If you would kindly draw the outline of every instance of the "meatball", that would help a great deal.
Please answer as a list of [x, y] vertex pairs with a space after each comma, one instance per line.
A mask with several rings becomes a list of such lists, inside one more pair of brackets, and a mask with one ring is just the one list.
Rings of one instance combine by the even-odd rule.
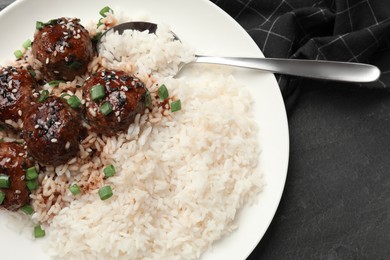
[[42, 71], [47, 80], [53, 80], [51, 79], [71, 81], [77, 76], [82, 75], [87, 71], [88, 64], [92, 59], [94, 54], [92, 41], [87, 30], [80, 24], [78, 19], [74, 18], [59, 18], [50, 21], [42, 25], [42, 28], [37, 30], [34, 36], [34, 41], [32, 47], [32, 53], [34, 57], [42, 63]]
[[21, 145], [14, 143], [10, 143], [2, 142], [0, 145], [0, 168], [1, 174], [8, 175], [10, 184], [9, 188], [1, 188], [0, 190], [5, 194], [5, 198], [3, 202], [0, 206], [5, 208], [9, 210], [15, 211], [27, 203], [29, 199], [29, 191], [26, 185], [25, 178], [25, 174], [26, 170], [34, 165], [31, 161], [27, 159], [26, 152]]
[[26, 69], [22, 68], [17, 68], [9, 66], [0, 69], [0, 121], [2, 125], [8, 128], [13, 128], [12, 126], [6, 123], [7, 120], [11, 120], [17, 123], [19, 119], [22, 119], [23, 115], [28, 109], [32, 101], [36, 99], [33, 96], [33, 94], [36, 90], [37, 84], [30, 74]]
[[104, 70], [95, 74], [86, 80], [83, 91], [83, 97], [86, 102], [84, 113], [87, 121], [95, 132], [109, 136], [113, 135], [120, 131], [126, 130], [130, 124], [134, 122], [135, 116], [139, 113], [145, 112], [145, 101], [147, 97], [147, 90], [142, 82], [136, 77], [129, 75], [122, 71]]
[[36, 103], [30, 110], [23, 122], [23, 137], [26, 142], [28, 154], [41, 164], [57, 166], [65, 163], [72, 158], [76, 156], [79, 150], [79, 141], [82, 128], [82, 121], [79, 112], [71, 108], [64, 99], [57, 97], [51, 96], [41, 103]]

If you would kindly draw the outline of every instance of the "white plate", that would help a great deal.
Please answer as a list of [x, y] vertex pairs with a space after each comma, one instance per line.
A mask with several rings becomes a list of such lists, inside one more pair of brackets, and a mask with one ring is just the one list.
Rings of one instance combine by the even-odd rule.
[[[0, 13], [0, 31], [2, 38], [0, 53], [1, 59], [12, 59], [14, 50], [21, 48], [21, 44], [28, 38], [32, 39], [36, 20], [43, 21], [62, 16], [75, 17], [81, 18], [82, 24], [99, 18], [98, 11], [108, 4], [113, 10], [119, 10], [130, 15], [148, 14], [155, 22], [164, 22], [170, 25], [183, 41], [191, 43], [199, 52], [210, 53], [217, 53], [228, 56], [242, 56], [263, 57], [262, 53], [254, 42], [241, 26], [223, 11], [207, 0], [82, 0], [22, 0], [12, 4]], [[260, 140], [263, 150], [260, 160], [261, 169], [264, 173], [265, 189], [259, 196], [257, 204], [245, 207], [238, 216], [239, 229], [230, 235], [215, 243], [214, 248], [203, 255], [201, 259], [245, 259], [252, 251], [264, 235], [275, 213], [283, 191], [287, 170], [289, 150], [288, 127], [284, 104], [276, 80], [272, 74], [247, 70], [237, 70], [234, 75], [250, 89], [256, 102], [255, 108], [256, 118], [260, 127]], [[6, 228], [3, 213], [0, 217], [0, 242], [2, 259], [48, 259], [36, 241], [31, 241]]]

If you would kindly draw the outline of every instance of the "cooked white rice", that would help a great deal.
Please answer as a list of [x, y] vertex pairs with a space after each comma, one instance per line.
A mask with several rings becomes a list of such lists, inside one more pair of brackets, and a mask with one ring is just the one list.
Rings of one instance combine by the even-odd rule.
[[[94, 72], [100, 68], [119, 69], [135, 74], [145, 82], [152, 94], [154, 109], [136, 117], [135, 123], [130, 125], [129, 130], [114, 137], [99, 136], [91, 132], [80, 146], [80, 155], [67, 164], [56, 167], [47, 167], [40, 177], [41, 185], [37, 192], [31, 195], [33, 207], [36, 211], [32, 220], [42, 223], [46, 230], [45, 250], [56, 259], [196, 259], [216, 241], [236, 228], [235, 217], [241, 207], [256, 197], [262, 186], [262, 178], [257, 166], [260, 151], [257, 135], [258, 130], [252, 110], [253, 101], [247, 89], [241, 85], [227, 72], [215, 71], [203, 65], [193, 69], [188, 77], [174, 78], [179, 64], [193, 59], [193, 50], [178, 41], [173, 41], [168, 26], [161, 26], [156, 35], [138, 32], [129, 32], [122, 36], [109, 34], [101, 47], [101, 56], [90, 63], [90, 71]], [[172, 100], [181, 99], [182, 110], [172, 113], [166, 107], [156, 106], [159, 102], [154, 95], [161, 83], [167, 85]], [[77, 88], [86, 78], [82, 77], [70, 82], [62, 84], [51, 93], [59, 96], [64, 91], [81, 96], [81, 90]], [[98, 188], [109, 184], [115, 194], [104, 202], [98, 196]], [[107, 179], [103, 178], [102, 168], [111, 163], [116, 167], [116, 176]], [[68, 189], [71, 183], [78, 183], [83, 191], [83, 195], [73, 196]], [[109, 15], [107, 19], [116, 20]]]

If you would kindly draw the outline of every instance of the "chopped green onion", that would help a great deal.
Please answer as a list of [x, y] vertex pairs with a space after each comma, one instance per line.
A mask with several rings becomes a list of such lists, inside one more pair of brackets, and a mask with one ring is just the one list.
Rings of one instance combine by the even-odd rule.
[[0, 206], [4, 201], [5, 197], [5, 193], [1, 191], [0, 192]]
[[39, 99], [38, 98], [38, 102], [42, 103], [43, 102], [49, 97], [49, 91], [47, 90], [43, 90], [41, 93], [41, 95]]
[[71, 97], [71, 95], [67, 93], [63, 93], [63, 95], [62, 93], [60, 97], [63, 98], [67, 97]]
[[99, 13], [101, 16], [106, 17], [106, 13], [111, 12], [113, 13], [113, 11], [109, 6], [105, 6], [107, 7], [102, 8]]
[[45, 27], [43, 26], [49, 25], [53, 25], [59, 20], [57, 19], [51, 19], [53, 20], [48, 20], [50, 21], [43, 23], [45, 22], [37, 21], [36, 24], [36, 29], [39, 30], [43, 29]]
[[10, 178], [9, 176], [4, 174], [0, 174], [0, 188], [9, 188], [10, 186]]
[[60, 83], [64, 83], [64, 81], [62, 80], [54, 80], [52, 81], [51, 81], [48, 83], [50, 87], [57, 87]]
[[159, 87], [158, 91], [158, 95], [162, 101], [163, 101], [169, 97], [169, 95], [168, 90], [164, 84], [163, 84]]
[[71, 62], [71, 63], [67, 65], [70, 69], [77, 70], [81, 68], [82, 66], [82, 64], [81, 63], [77, 61], [75, 61]]
[[14, 53], [15, 57], [18, 59], [22, 57], [23, 55], [22, 51], [20, 50], [16, 50]]
[[111, 187], [112, 186], [106, 185], [108, 186], [105, 186], [99, 189], [98, 193], [100, 197], [101, 200], [105, 200], [111, 197], [113, 194]]
[[26, 170], [26, 175], [25, 173], [26, 180], [33, 180], [37, 178], [38, 178], [38, 172], [37, 172], [35, 167], [31, 167]]
[[96, 85], [92, 87], [90, 91], [91, 97], [92, 100], [96, 100], [104, 98], [106, 96], [105, 91], [105, 89], [103, 85]]
[[2, 126], [0, 126], [0, 132], [4, 130], [4, 127]]
[[145, 105], [146, 107], [150, 107], [152, 103], [151, 95], [149, 91], [148, 90], [145, 94], [144, 99]]
[[181, 100], [179, 99], [180, 100], [173, 101], [171, 104], [171, 112], [175, 112], [181, 110]]
[[102, 113], [102, 114], [106, 116], [107, 115], [111, 113], [113, 109], [111, 104], [109, 102], [105, 102], [101, 105], [100, 110]]
[[80, 100], [76, 95], [73, 95], [69, 97], [67, 101], [67, 102], [69, 105], [70, 106], [75, 109], [79, 107], [80, 107], [81, 103], [82, 104]]
[[25, 205], [21, 207], [21, 211], [28, 215], [32, 215], [34, 212], [34, 210], [30, 205], [26, 204]]
[[27, 50], [30, 46], [31, 48], [32, 41], [29, 39], [28, 39], [23, 43], [22, 47], [23, 45], [23, 48]]
[[105, 176], [106, 177], [108, 178], [114, 176], [116, 172], [115, 168], [112, 164], [107, 166], [106, 166], [103, 171]]
[[97, 24], [97, 28], [98, 28], [103, 24], [102, 19], [104, 18], [100, 18]]
[[79, 186], [76, 184], [72, 184], [69, 188], [70, 192], [74, 195], [76, 195], [80, 194], [81, 191], [80, 190]]
[[42, 22], [41, 21], [37, 21], [36, 24], [36, 29], [40, 30], [41, 29], [46, 25]]
[[28, 69], [28, 71], [33, 78], [35, 78], [36, 74], [34, 70], [30, 69]]
[[36, 179], [32, 180], [27, 180], [26, 183], [27, 188], [31, 191], [33, 191], [37, 189], [38, 187], [38, 180]]
[[45, 236], [46, 235], [45, 230], [44, 231], [40, 225], [38, 225], [34, 227], [34, 237], [36, 238], [40, 238]]

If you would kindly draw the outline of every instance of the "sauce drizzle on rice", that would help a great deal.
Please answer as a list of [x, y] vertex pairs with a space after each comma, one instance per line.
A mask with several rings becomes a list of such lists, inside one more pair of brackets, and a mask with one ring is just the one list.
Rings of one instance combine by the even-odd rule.
[[[191, 60], [194, 53], [190, 47], [178, 41], [173, 41], [168, 26], [160, 26], [155, 35], [130, 30], [122, 35], [113, 33], [106, 36], [102, 43], [99, 57], [95, 57], [88, 67], [87, 75], [77, 76], [72, 82], [62, 82], [55, 88], [44, 86], [53, 95], [69, 94], [78, 96], [85, 104], [81, 87], [87, 77], [101, 69], [120, 70], [139, 78], [150, 92], [152, 107], [136, 115], [133, 123], [120, 134], [113, 136], [98, 135], [86, 123], [86, 137], [79, 146], [80, 154], [66, 164], [55, 167], [46, 165], [39, 177], [41, 184], [37, 190], [30, 195], [35, 212], [33, 220], [41, 223], [46, 230], [45, 250], [56, 259], [166, 259], [195, 259], [211, 247], [212, 243], [237, 228], [234, 221], [238, 211], [244, 204], [252, 201], [261, 190], [263, 183], [258, 167], [260, 148], [257, 137], [258, 128], [253, 117], [252, 105], [253, 101], [248, 91], [231, 76], [229, 71], [215, 70], [211, 67], [201, 66], [192, 70], [190, 75], [180, 78], [173, 78], [180, 63]], [[160, 101], [157, 94], [160, 84], [164, 84], [169, 88], [170, 100], [181, 99], [183, 109], [176, 113], [169, 112], [166, 101]], [[109, 184], [115, 193], [108, 201], [99, 200], [98, 189]], [[115, 164], [116, 173], [113, 177], [104, 178], [103, 167]], [[28, 51], [19, 63], [39, 64]], [[102, 21], [121, 22], [122, 18], [108, 12]], [[77, 183], [81, 191], [81, 195], [73, 196], [68, 188], [72, 183]], [[3, 138], [17, 138], [11, 133], [1, 132]], [[91, 35], [96, 35], [96, 24], [88, 29]]]

